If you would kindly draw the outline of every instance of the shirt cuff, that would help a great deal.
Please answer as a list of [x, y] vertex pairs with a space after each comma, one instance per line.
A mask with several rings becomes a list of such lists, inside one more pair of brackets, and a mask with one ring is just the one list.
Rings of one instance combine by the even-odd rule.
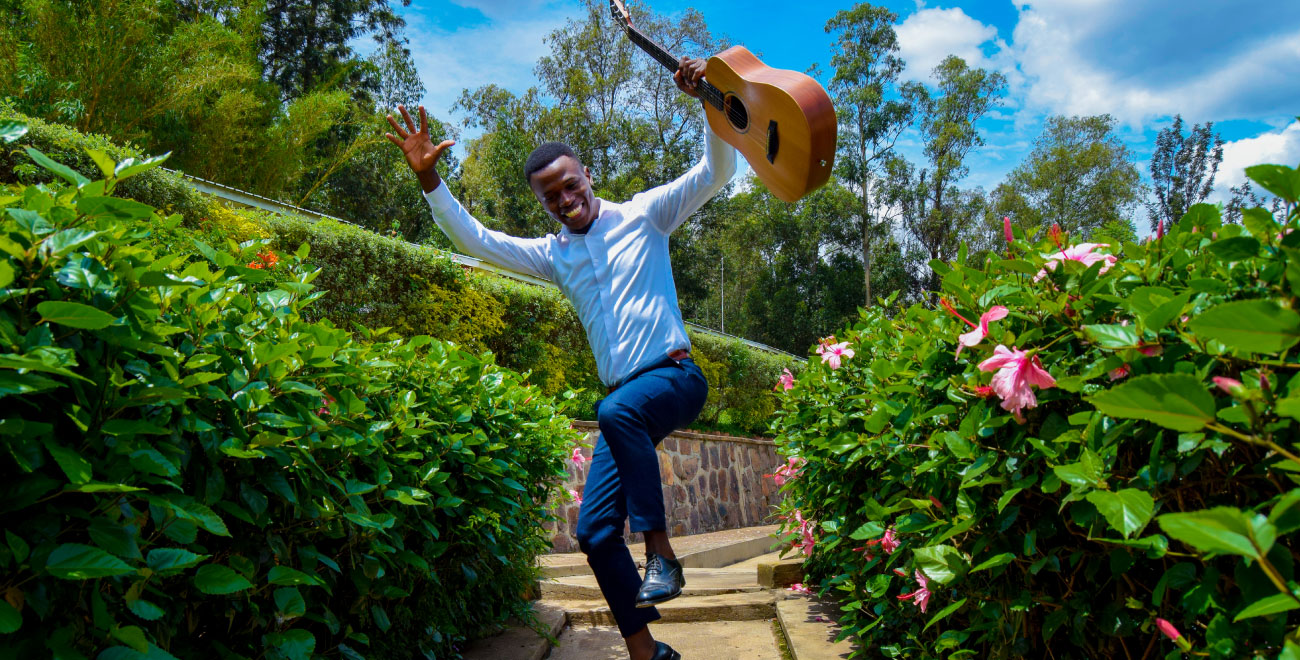
[[445, 181], [441, 181], [437, 187], [424, 195], [431, 208], [435, 213], [451, 211], [456, 205], [456, 201], [449, 191]]

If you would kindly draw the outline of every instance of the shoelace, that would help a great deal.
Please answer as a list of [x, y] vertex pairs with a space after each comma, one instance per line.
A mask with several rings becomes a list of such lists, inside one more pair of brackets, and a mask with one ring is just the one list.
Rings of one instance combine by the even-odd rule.
[[651, 555], [647, 562], [646, 567], [647, 579], [654, 577], [658, 577], [665, 569], [662, 558], [658, 555]]

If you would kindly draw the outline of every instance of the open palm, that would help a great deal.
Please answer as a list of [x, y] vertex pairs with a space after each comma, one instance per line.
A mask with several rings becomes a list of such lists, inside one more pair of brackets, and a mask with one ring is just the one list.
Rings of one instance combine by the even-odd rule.
[[424, 107], [419, 105], [420, 129], [416, 130], [413, 119], [402, 104], [398, 108], [405, 122], [405, 130], [390, 114], [387, 118], [395, 133], [386, 133], [385, 137], [401, 148], [408, 164], [415, 173], [419, 174], [432, 169], [444, 151], [453, 145], [454, 141], [446, 140], [435, 146], [431, 141], [428, 129], [427, 115]]

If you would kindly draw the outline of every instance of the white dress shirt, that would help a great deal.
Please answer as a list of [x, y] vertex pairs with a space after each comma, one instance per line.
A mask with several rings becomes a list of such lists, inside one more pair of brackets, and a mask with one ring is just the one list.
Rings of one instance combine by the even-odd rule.
[[575, 234], [562, 225], [560, 232], [540, 238], [520, 238], [485, 228], [441, 184], [426, 195], [436, 223], [460, 251], [509, 269], [554, 281], [574, 306], [586, 332], [603, 384], [615, 386], [635, 371], [663, 359], [669, 352], [690, 347], [678, 304], [668, 251], [668, 235], [731, 180], [736, 168], [735, 150], [706, 128], [704, 158], [678, 179], [640, 194], [621, 204], [599, 199], [599, 214], [584, 234]]

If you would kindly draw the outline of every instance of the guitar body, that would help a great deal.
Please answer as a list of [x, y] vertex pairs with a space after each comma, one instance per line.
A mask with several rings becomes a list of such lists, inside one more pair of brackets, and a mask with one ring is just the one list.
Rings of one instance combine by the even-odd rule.
[[705, 103], [706, 118], [712, 130], [744, 156], [758, 177], [778, 199], [792, 203], [827, 182], [833, 166], [837, 133], [836, 115], [831, 100], [819, 83], [802, 73], [768, 67], [744, 47], [734, 46], [707, 60], [705, 79], [724, 94], [723, 108]]

